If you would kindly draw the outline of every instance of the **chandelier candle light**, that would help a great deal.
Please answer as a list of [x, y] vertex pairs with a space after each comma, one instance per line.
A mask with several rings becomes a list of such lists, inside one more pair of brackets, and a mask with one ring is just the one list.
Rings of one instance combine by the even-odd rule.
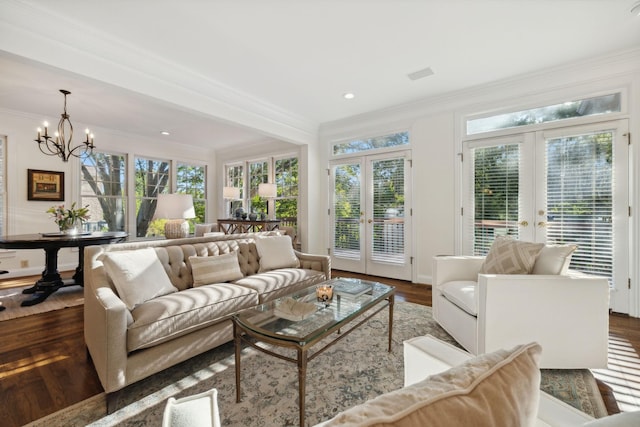
[[66, 163], [71, 156], [78, 157], [86, 153], [90, 153], [94, 150], [93, 136], [88, 128], [85, 131], [87, 139], [80, 144], [72, 148], [71, 142], [73, 135], [73, 128], [66, 110], [67, 95], [72, 93], [68, 91], [60, 88], [60, 92], [64, 95], [64, 111], [58, 124], [58, 128], [53, 137], [48, 134], [48, 122], [43, 122], [44, 130], [43, 136], [41, 127], [37, 129], [37, 137], [36, 141], [42, 154], [59, 156]]

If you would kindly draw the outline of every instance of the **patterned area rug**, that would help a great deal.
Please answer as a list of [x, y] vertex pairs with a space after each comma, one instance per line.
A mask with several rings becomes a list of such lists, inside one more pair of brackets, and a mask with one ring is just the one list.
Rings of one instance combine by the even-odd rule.
[[84, 304], [83, 286], [70, 286], [61, 288], [52, 294], [43, 302], [32, 306], [24, 307], [21, 306], [22, 301], [28, 299], [29, 295], [23, 294], [22, 290], [32, 286], [24, 286], [0, 290], [0, 302], [7, 308], [0, 312], [0, 321], [56, 310]]
[[[250, 349], [242, 350], [242, 380], [243, 402], [235, 403], [235, 380], [233, 344], [229, 343], [130, 386], [118, 396], [117, 411], [107, 417], [105, 395], [99, 395], [30, 424], [30, 426], [160, 426], [166, 400], [170, 396], [181, 397], [216, 388], [223, 426], [298, 426], [298, 395], [297, 372], [295, 365]], [[420, 335], [431, 334], [446, 341], [454, 343], [451, 337], [431, 319], [431, 308], [410, 303], [398, 302], [395, 309], [392, 353], [387, 353], [387, 311], [384, 310], [346, 338], [309, 363], [307, 373], [306, 424], [312, 426], [346, 409], [386, 392], [403, 387], [403, 340]], [[607, 415], [594, 378], [588, 370], [544, 372], [542, 388], [578, 408], [597, 417]]]

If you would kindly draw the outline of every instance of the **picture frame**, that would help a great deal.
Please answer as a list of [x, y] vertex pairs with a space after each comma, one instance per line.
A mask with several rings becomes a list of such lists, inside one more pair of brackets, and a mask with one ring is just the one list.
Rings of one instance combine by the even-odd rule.
[[28, 200], [32, 201], [64, 201], [64, 172], [28, 169]]

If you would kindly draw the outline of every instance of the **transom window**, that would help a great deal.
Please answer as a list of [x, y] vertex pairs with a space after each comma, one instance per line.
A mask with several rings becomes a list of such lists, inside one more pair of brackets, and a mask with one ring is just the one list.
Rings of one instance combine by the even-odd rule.
[[348, 154], [393, 147], [404, 146], [409, 144], [409, 133], [405, 131], [386, 135], [340, 142], [333, 144], [333, 156], [339, 155]]
[[580, 117], [612, 113], [621, 111], [621, 93], [615, 93], [606, 95], [565, 102], [558, 104], [512, 112], [505, 113], [482, 118], [470, 119], [466, 121], [466, 135], [471, 135], [536, 124], [563, 120]]

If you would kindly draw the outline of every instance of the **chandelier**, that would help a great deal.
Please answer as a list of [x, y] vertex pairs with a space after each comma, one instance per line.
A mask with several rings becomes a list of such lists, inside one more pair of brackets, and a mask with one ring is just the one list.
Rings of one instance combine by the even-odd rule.
[[[94, 135], [90, 133], [89, 129], [85, 130], [86, 136], [86, 140], [80, 144], [72, 148], [71, 142], [73, 135], [73, 128], [66, 110], [67, 95], [72, 93], [68, 91], [60, 88], [60, 92], [64, 95], [64, 111], [58, 124], [58, 128], [53, 137], [48, 134], [48, 122], [43, 122], [44, 130], [44, 135], [42, 135], [42, 130], [39, 126], [36, 141], [40, 150], [43, 154], [59, 156], [66, 163], [72, 155], [78, 158], [87, 153], [92, 153], [94, 146], [93, 139]], [[68, 133], [68, 140], [66, 136]]]

